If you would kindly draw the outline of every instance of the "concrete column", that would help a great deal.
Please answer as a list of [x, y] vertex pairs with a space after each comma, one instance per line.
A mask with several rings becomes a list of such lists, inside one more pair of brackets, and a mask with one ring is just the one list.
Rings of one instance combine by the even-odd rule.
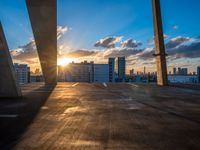
[[56, 0], [26, 0], [26, 4], [27, 6], [30, 19], [34, 36], [40, 61], [45, 81], [46, 84], [55, 85], [57, 82], [57, 11]]
[[166, 61], [166, 57], [165, 48], [163, 32], [162, 25], [162, 19], [160, 7], [160, 0], [152, 0], [153, 8], [154, 27], [155, 44], [156, 54], [155, 52], [157, 67], [157, 84], [160, 85], [165, 86], [163, 85], [168, 85], [167, 70]]
[[1, 23], [0, 21], [0, 97], [9, 97], [9, 98], [22, 96], [21, 91], [19, 87], [16, 79], [15, 72], [13, 65], [13, 64], [9, 51], [5, 36], [3, 30]]

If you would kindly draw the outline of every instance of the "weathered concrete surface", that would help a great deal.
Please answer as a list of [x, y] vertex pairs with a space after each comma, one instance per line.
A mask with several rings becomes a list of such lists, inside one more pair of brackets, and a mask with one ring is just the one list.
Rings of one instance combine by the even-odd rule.
[[77, 83], [59, 83], [55, 88], [39, 86], [36, 84], [28, 85], [23, 87], [24, 98], [13, 103], [5, 99], [5, 101], [0, 101], [0, 149], [11, 148], [22, 150], [33, 149], [46, 149], [50, 150], [61, 149], [73, 150], [88, 149], [107, 149], [120, 150], [124, 149], [137, 150], [145, 149], [152, 150], [172, 150], [176, 149], [185, 150], [200, 150], [200, 95], [199, 91], [170, 87], [160, 87], [153, 85], [117, 84], [99, 84]]
[[34, 35], [38, 53], [41, 65], [45, 80], [46, 84], [56, 84], [57, 80], [57, 21], [56, 17], [57, 13], [56, 0], [26, 0], [26, 2], [30, 19]]
[[10, 55], [8, 46], [6, 40], [3, 30], [3, 28], [0, 21], [0, 98], [3, 97], [17, 97], [21, 96], [21, 92], [17, 82], [14, 69], [12, 60]]
[[154, 36], [156, 52], [155, 54], [156, 58], [157, 70], [157, 84], [160, 85], [168, 85], [167, 70], [166, 61], [166, 57], [164, 41], [163, 34], [162, 23], [162, 19], [160, 7], [160, 0], [152, 0], [153, 8], [154, 27]]

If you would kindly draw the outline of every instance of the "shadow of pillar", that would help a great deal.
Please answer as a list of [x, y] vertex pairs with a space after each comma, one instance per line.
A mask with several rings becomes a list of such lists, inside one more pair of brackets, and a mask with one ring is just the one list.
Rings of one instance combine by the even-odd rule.
[[[23, 135], [34, 120], [40, 111], [41, 107], [45, 104], [48, 99], [53, 92], [55, 86], [44, 85], [34, 90], [27, 93], [23, 93], [23, 97], [14, 100], [7, 98], [1, 98], [0, 105], [0, 116], [7, 114], [7, 116], [12, 116], [17, 115], [17, 117], [0, 117], [0, 149], [13, 149], [18, 143]], [[42, 90], [47, 91], [49, 92], [41, 92], [39, 91], [44, 91]]]

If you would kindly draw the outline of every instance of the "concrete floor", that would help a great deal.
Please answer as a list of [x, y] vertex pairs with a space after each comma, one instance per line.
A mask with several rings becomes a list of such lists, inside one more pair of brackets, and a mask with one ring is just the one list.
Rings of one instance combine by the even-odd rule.
[[26, 150], [35, 149], [50, 149], [54, 150], [58, 149], [73, 150], [97, 149], [122, 150], [128, 149], [133, 150], [187, 150], [200, 149], [200, 91], [173, 87], [159, 87], [155, 85], [116, 84], [109, 84], [69, 83], [60, 83], [54, 88], [46, 87], [42, 84], [32, 84], [23, 86], [24, 97], [20, 99], [0, 99], [0, 149], [22, 149]]

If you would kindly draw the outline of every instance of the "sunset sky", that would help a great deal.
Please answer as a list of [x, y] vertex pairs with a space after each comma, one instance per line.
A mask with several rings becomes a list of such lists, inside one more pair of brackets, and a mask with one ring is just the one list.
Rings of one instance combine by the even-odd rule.
[[[133, 68], [137, 71], [143, 70], [144, 65], [148, 71], [156, 71], [155, 66], [155, 61], [152, 55], [154, 53], [153, 34], [153, 24], [151, 0], [57, 0], [57, 20], [58, 57], [64, 59], [68, 59], [68, 62], [73, 60], [76, 62], [86, 60], [98, 63], [107, 63], [108, 57], [126, 56], [127, 64], [127, 71]], [[190, 72], [196, 71], [196, 67], [200, 65], [200, 10], [200, 0], [161, 0], [164, 33], [167, 52], [169, 55], [167, 58], [169, 71], [171, 71], [173, 67], [188, 67]], [[27, 63], [30, 65], [32, 70], [39, 67], [37, 52], [31, 27], [25, 3], [25, 0], [0, 0], [0, 17], [14, 62]]]

